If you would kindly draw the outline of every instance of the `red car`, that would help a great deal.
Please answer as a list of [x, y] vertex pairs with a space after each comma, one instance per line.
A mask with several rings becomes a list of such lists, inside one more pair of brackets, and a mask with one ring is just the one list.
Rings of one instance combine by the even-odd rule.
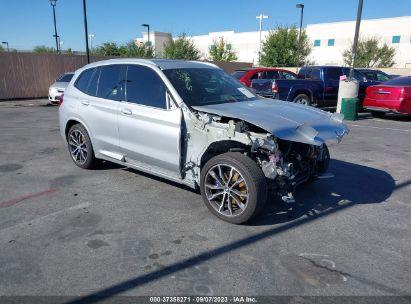
[[254, 79], [296, 79], [298, 78], [297, 74], [287, 70], [275, 68], [270, 68], [263, 67], [259, 68], [253, 68], [241, 70], [237, 70], [231, 75], [236, 78], [246, 86], [251, 87], [251, 81]]
[[396, 113], [411, 114], [411, 76], [405, 76], [392, 79], [375, 86], [369, 86], [366, 90], [366, 96], [363, 103], [364, 108], [370, 111], [373, 116], [378, 117], [383, 117], [387, 113]]

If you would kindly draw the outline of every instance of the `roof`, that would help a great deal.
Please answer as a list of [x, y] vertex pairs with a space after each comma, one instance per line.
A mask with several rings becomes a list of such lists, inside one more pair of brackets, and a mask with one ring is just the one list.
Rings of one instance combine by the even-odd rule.
[[218, 68], [217, 66], [211, 63], [206, 62], [194, 61], [180, 60], [158, 59], [148, 59], [126, 58], [115, 58], [117, 59], [112, 59], [99, 61], [86, 65], [86, 68], [94, 67], [102, 65], [115, 64], [138, 64], [151, 65], [156, 66], [163, 70], [169, 69], [182, 68]]

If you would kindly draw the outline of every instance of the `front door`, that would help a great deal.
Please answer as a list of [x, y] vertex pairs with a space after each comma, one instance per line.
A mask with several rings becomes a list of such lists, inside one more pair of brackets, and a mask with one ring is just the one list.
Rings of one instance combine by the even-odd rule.
[[176, 177], [181, 177], [180, 162], [180, 144], [181, 122], [182, 116], [180, 108], [171, 109], [167, 104], [166, 98], [167, 92], [166, 86], [156, 71], [149, 67], [137, 65], [128, 65], [127, 69], [126, 84], [126, 100], [120, 104], [119, 129], [120, 147], [126, 161], [132, 164], [149, 169], [151, 171]]

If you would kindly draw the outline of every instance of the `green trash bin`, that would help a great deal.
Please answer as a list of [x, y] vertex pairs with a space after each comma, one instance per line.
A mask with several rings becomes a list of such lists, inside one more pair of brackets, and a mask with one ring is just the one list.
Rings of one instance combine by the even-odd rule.
[[343, 114], [345, 120], [350, 120], [352, 121], [357, 120], [358, 116], [359, 104], [359, 99], [357, 98], [342, 98], [341, 103], [341, 114]]

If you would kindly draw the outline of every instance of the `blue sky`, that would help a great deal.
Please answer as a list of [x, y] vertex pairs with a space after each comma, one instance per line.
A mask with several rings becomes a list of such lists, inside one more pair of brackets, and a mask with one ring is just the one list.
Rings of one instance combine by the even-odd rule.
[[[123, 43], [137, 37], [141, 37], [142, 28], [140, 23], [150, 23], [152, 30], [171, 32], [174, 36], [183, 32], [191, 35], [204, 34], [209, 32], [226, 30], [243, 31], [253, 31], [258, 29], [258, 23], [255, 17], [261, 12], [270, 16], [269, 22], [264, 22], [264, 29], [273, 27], [277, 24], [297, 24], [299, 19], [299, 12], [295, 7], [296, 3], [301, 2], [305, 4], [305, 15], [304, 24], [350, 20], [355, 19], [358, 0], [303, 0], [299, 1], [289, 0], [147, 0], [87, 0], [89, 32], [95, 34], [94, 45], [109, 41]], [[52, 11], [49, 0], [0, 0], [0, 41], [8, 41], [11, 48], [24, 49], [30, 49], [37, 45], [54, 46]], [[82, 0], [58, 0], [56, 10], [57, 17], [58, 33], [64, 43], [63, 49], [84, 50], [84, 34], [82, 8]], [[364, 0], [363, 19], [411, 15], [411, 0]]]

